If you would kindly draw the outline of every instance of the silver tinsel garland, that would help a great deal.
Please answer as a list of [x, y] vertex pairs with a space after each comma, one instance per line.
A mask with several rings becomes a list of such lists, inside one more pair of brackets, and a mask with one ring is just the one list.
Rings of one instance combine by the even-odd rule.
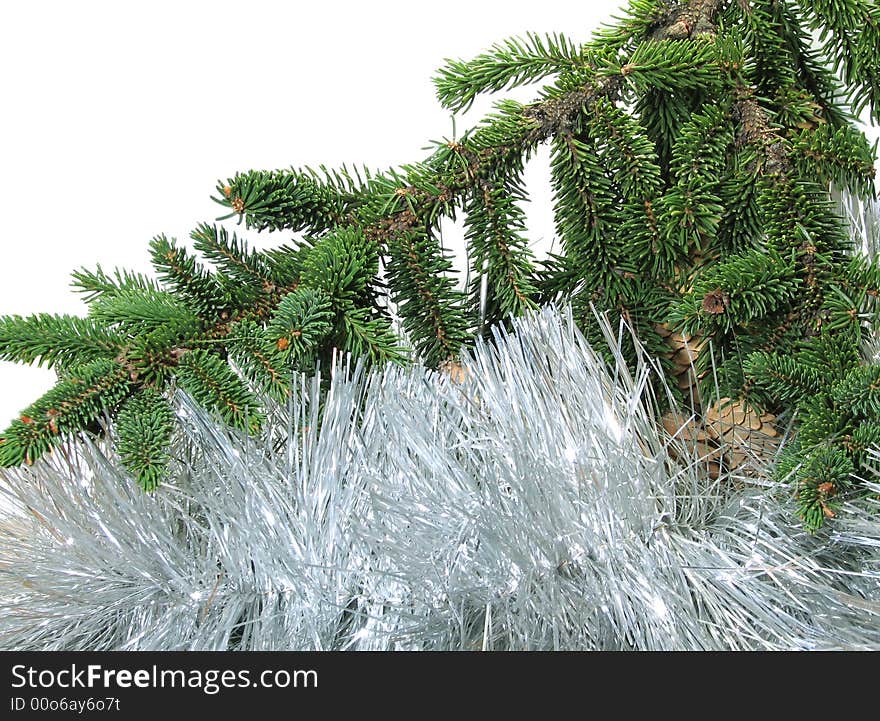
[[154, 494], [140, 492], [105, 447], [78, 440], [32, 468], [7, 472], [1, 488], [14, 512], [0, 521], [0, 646], [7, 649], [251, 649], [258, 650], [389, 649], [769, 649], [880, 648], [880, 528], [875, 499], [851, 504], [821, 534], [809, 535], [799, 525], [786, 487], [746, 485], [728, 477], [711, 482], [699, 466], [672, 460], [669, 438], [656, 422], [647, 382], [652, 367], [646, 360], [632, 377], [621, 362], [609, 369], [583, 339], [569, 316], [549, 309], [519, 321], [463, 360], [461, 378], [414, 368], [368, 372], [340, 365], [322, 402], [318, 378], [303, 378], [289, 408], [275, 410], [268, 434], [256, 441], [228, 431], [182, 395], [177, 402], [186, 430], [177, 441], [174, 477]]

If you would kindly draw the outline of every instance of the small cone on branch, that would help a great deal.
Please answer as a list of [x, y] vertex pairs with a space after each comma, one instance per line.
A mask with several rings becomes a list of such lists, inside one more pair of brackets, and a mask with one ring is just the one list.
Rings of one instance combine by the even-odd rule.
[[690, 458], [705, 459], [709, 476], [717, 479], [723, 471], [751, 475], [750, 461], [770, 459], [779, 446], [775, 415], [767, 413], [761, 414], [738, 401], [723, 397], [708, 408], [704, 408], [698, 385], [710, 371], [697, 371], [698, 361], [707, 344], [706, 338], [697, 335], [689, 336], [675, 330], [666, 324], [655, 324], [655, 330], [665, 341], [670, 349], [662, 355], [673, 363], [670, 372], [672, 380], [683, 393], [688, 410], [694, 414], [689, 421], [670, 412], [663, 417], [662, 423], [667, 432], [681, 440]]
[[[753, 475], [752, 461], [765, 461], [770, 459], [778, 449], [780, 440], [775, 415], [768, 413], [758, 413], [755, 409], [747, 407], [742, 401], [722, 398], [699, 416], [686, 419], [671, 411], [662, 416], [662, 425], [669, 434], [680, 440], [688, 457], [706, 460], [708, 473], [711, 478], [717, 479], [722, 471], [739, 473], [746, 476]], [[681, 455], [681, 451], [672, 448], [673, 455]]]
[[686, 419], [673, 411], [669, 411], [662, 417], [661, 421], [664, 428], [670, 435], [678, 440], [679, 444], [671, 446], [670, 451], [673, 457], [684, 462], [689, 463], [696, 461], [705, 465], [707, 475], [713, 479], [720, 478], [723, 466], [722, 451], [716, 441], [698, 417], [693, 417]]
[[752, 459], [769, 459], [779, 447], [779, 433], [776, 427], [776, 417], [770, 413], [760, 413], [756, 410], [747, 406], [740, 400], [735, 401], [729, 398], [722, 398], [705, 412], [705, 420], [708, 428], [726, 448], [726, 455], [731, 470], [739, 470]]
[[698, 335], [692, 336], [687, 336], [672, 330], [667, 324], [655, 324], [655, 330], [665, 340], [670, 349], [663, 355], [672, 362], [673, 366], [670, 372], [677, 386], [694, 407], [699, 404], [699, 397], [698, 384], [706, 372], [696, 375], [696, 363], [706, 344], [706, 339]]

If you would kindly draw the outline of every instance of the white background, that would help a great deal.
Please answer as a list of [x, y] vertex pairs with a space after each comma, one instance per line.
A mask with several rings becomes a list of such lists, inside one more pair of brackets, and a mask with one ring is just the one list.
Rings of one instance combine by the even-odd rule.
[[[446, 57], [469, 58], [508, 36], [560, 30], [575, 41], [586, 41], [599, 24], [608, 21], [622, 3], [612, 0], [585, 3], [568, 0], [415, 3], [391, 1], [302, 3], [255, 0], [198, 2], [154, 0], [148, 3], [30, 0], [4, 4], [0, 40], [3, 103], [0, 112], [0, 259], [0, 314], [47, 312], [84, 313], [84, 304], [69, 288], [70, 271], [81, 266], [124, 267], [148, 272], [147, 243], [158, 232], [184, 240], [197, 223], [215, 219], [223, 210], [210, 199], [217, 180], [248, 169], [350, 163], [382, 168], [423, 158], [428, 140], [452, 136], [451, 116], [436, 103], [430, 79]], [[52, 385], [54, 373], [43, 369], [0, 362], [0, 427]], [[533, 196], [528, 212], [531, 239], [541, 243], [553, 236], [549, 199], [540, 159], [530, 174]], [[463, 130], [489, 109], [484, 101], [457, 123]], [[245, 233], [257, 246], [270, 242]], [[513, 95], [526, 102], [530, 93]]]

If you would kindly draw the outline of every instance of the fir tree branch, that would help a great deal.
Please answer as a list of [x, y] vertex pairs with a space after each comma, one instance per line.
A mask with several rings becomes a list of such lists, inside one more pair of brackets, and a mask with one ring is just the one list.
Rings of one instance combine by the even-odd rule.
[[511, 38], [495, 45], [486, 53], [481, 54], [469, 61], [449, 60], [434, 79], [438, 99], [443, 107], [455, 112], [468, 110], [478, 94], [498, 91], [510, 86], [536, 81], [549, 75], [588, 67], [579, 49], [562, 34], [549, 35], [545, 38], [533, 33], [528, 33], [525, 38]]
[[872, 198], [874, 194], [874, 183], [876, 176], [876, 170], [874, 164], [874, 152], [863, 133], [850, 126], [835, 128], [828, 123], [813, 129], [805, 129], [793, 138], [792, 148], [795, 163], [801, 176], [806, 177], [814, 176], [825, 185], [835, 184], [839, 187], [847, 188], [863, 198]]
[[256, 396], [249, 391], [224, 358], [205, 350], [197, 349], [182, 354], [178, 366], [177, 379], [180, 387], [187, 391], [204, 407], [217, 411], [222, 419], [230, 426], [252, 433], [257, 432], [262, 424], [263, 419]]
[[114, 429], [117, 438], [116, 447], [121, 461], [131, 471], [139, 485], [145, 490], [150, 491], [156, 488], [165, 474], [170, 461], [168, 448], [175, 425], [174, 413], [168, 401], [159, 393], [151, 389], [142, 389], [125, 401], [118, 412]]
[[113, 278], [106, 274], [99, 264], [94, 272], [83, 268], [72, 273], [73, 280], [71, 284], [75, 291], [83, 293], [87, 302], [91, 303], [104, 297], [126, 291], [159, 291], [160, 287], [156, 281], [141, 274], [122, 269], [114, 269]]
[[399, 233], [388, 237], [388, 277], [393, 299], [403, 320], [405, 329], [428, 365], [437, 366], [456, 355], [469, 338], [463, 307], [464, 295], [455, 289], [450, 275], [451, 263], [445, 256], [436, 240], [426, 228], [422, 227], [419, 231]]
[[737, 124], [736, 144], [740, 146], [749, 146], [760, 151], [760, 172], [764, 175], [776, 177], [781, 180], [786, 179], [791, 171], [791, 163], [788, 153], [787, 142], [772, 125], [768, 112], [762, 108], [753, 89], [744, 84], [740, 84], [736, 93], [736, 99], [733, 106], [733, 116]]
[[191, 232], [191, 237], [194, 241], [194, 248], [199, 251], [220, 270], [239, 283], [247, 285], [255, 285], [268, 292], [274, 291], [275, 287], [269, 266], [264, 256], [248, 249], [247, 244], [233, 233], [231, 237], [225, 228], [203, 223]]
[[11, 316], [0, 318], [0, 360], [28, 363], [36, 363], [51, 368], [55, 366], [69, 367], [83, 364], [102, 358], [113, 358], [125, 344], [125, 337], [97, 323], [94, 319], [65, 315], [52, 315], [43, 313], [27, 317]]
[[105, 409], [111, 410], [127, 396], [131, 385], [127, 370], [119, 364], [107, 359], [99, 359], [78, 367], [23, 412], [0, 436], [0, 466], [14, 466], [23, 463], [31, 464], [54, 445], [58, 444], [64, 434], [79, 431], [98, 418]]
[[219, 197], [211, 196], [214, 200], [233, 211], [217, 220], [237, 216], [246, 219], [246, 227], [257, 229], [305, 231], [316, 234], [329, 229], [342, 222], [357, 204], [364, 181], [357, 170], [350, 172], [346, 169], [333, 173], [322, 167], [320, 173], [309, 168], [298, 171], [253, 171], [238, 174], [224, 183], [218, 183]]
[[262, 325], [252, 320], [243, 320], [233, 326], [228, 336], [227, 343], [232, 361], [250, 381], [254, 389], [265, 393], [278, 402], [283, 402], [288, 399], [294, 370], [283, 350], [278, 350], [278, 340], [272, 342]]
[[231, 301], [229, 294], [213, 274], [209, 272], [191, 255], [163, 235], [159, 235], [150, 242], [150, 253], [153, 264], [162, 280], [191, 304], [192, 307], [204, 317], [212, 320], [220, 317], [223, 313], [228, 311]]
[[285, 356], [301, 357], [316, 350], [317, 344], [333, 330], [333, 321], [332, 301], [325, 293], [308, 288], [301, 287], [285, 296], [278, 305], [266, 326], [265, 337]]
[[851, 90], [850, 97], [854, 113], [859, 114], [866, 107], [870, 107], [872, 118], [880, 123], [880, 6], [867, 0], [800, 0], [800, 4], [813, 19], [813, 27], [820, 31], [821, 38], [826, 41], [827, 54], [836, 59], [836, 69], [840, 71]]

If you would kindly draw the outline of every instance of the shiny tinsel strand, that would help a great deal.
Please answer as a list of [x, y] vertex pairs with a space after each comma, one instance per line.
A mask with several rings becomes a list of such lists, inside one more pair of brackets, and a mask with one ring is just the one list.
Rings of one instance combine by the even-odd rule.
[[[77, 440], [35, 467], [8, 472], [1, 488], [15, 512], [0, 522], [0, 644], [6, 649], [473, 649], [771, 649], [880, 648], [880, 522], [870, 499], [846, 506], [821, 534], [809, 535], [798, 524], [786, 486], [745, 487], [724, 478], [710, 481], [697, 462], [682, 466], [668, 451], [673, 441], [657, 426], [648, 380], [654, 369], [645, 359], [632, 375], [621, 361], [609, 369], [588, 345], [568, 314], [549, 309], [522, 319], [462, 360], [462, 372], [454, 377], [417, 368], [373, 371], [337, 364], [328, 395], [322, 399], [319, 379], [302, 377], [288, 408], [275, 409], [265, 438], [249, 439], [223, 428], [183, 395], [176, 399], [184, 430], [176, 442], [174, 477], [152, 495], [140, 491], [104, 446]], [[609, 345], [617, 348], [620, 329], [605, 328]]]

